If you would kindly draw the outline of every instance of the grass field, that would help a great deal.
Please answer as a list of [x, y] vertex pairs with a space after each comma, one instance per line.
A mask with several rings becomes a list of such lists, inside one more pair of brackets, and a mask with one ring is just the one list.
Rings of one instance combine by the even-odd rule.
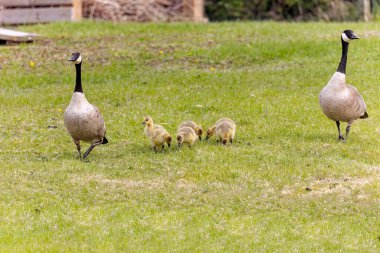
[[[0, 47], [0, 162], [0, 252], [248, 252], [335, 252], [379, 252], [380, 248], [380, 31], [380, 23], [221, 23], [199, 24], [117, 24], [102, 22], [84, 22], [27, 26], [18, 28], [44, 36], [34, 44]], [[369, 118], [354, 123], [347, 143], [338, 142], [335, 123], [324, 116], [318, 104], [318, 93], [338, 67], [341, 51], [340, 38], [341, 30], [351, 28], [362, 38], [351, 43], [348, 59], [347, 80], [359, 89], [367, 104]], [[75, 67], [67, 60], [75, 50], [83, 55], [83, 89], [89, 101], [99, 107], [106, 121], [109, 144], [96, 147], [85, 162], [78, 160], [76, 148], [63, 126], [63, 113], [70, 100], [75, 83]], [[163, 124], [174, 137], [180, 122], [189, 118], [199, 123], [206, 129], [221, 117], [230, 117], [238, 123], [235, 145], [228, 147], [217, 145], [215, 139], [199, 142], [193, 149], [173, 147], [157, 154], [151, 151], [141, 123], [145, 115], [151, 115], [156, 122]]]

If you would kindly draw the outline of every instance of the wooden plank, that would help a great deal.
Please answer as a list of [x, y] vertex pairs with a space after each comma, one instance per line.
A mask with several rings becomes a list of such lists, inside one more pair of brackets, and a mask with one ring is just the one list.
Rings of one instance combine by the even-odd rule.
[[71, 7], [59, 7], [57, 8], [34, 8], [26, 9], [28, 8], [18, 9], [5, 9], [0, 12], [0, 24], [19, 24], [40, 23], [58, 21], [71, 21], [73, 16], [72, 9]]
[[73, 0], [73, 20], [76, 21], [80, 21], [82, 18], [82, 0]]
[[34, 34], [23, 32], [12, 30], [0, 28], [0, 40], [6, 41], [23, 42], [27, 42], [35, 40], [33, 39], [38, 35]]
[[67, 5], [72, 5], [73, 1], [74, 0], [0, 0], [0, 6], [11, 7], [20, 7], [39, 6], [48, 6]]

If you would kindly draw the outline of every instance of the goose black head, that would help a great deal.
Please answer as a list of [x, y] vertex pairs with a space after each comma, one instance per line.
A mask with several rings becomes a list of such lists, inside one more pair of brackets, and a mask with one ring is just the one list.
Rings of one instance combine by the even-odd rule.
[[358, 39], [360, 38], [356, 35], [355, 34], [352, 30], [347, 30], [343, 31], [343, 32], [341, 36], [342, 40], [348, 43], [352, 40], [357, 39]]
[[82, 58], [79, 52], [75, 52], [77, 53], [72, 53], [72, 55], [70, 59], [67, 61], [71, 61], [75, 63], [76, 64], [80, 64], [82, 62]]

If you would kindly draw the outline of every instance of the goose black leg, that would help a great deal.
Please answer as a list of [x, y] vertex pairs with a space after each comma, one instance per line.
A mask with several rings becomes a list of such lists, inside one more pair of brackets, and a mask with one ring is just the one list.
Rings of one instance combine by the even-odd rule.
[[351, 124], [349, 122], [346, 128], [346, 142], [348, 139], [348, 135], [350, 131]]
[[76, 140], [74, 140], [74, 142], [77, 148], [77, 150], [79, 154], [80, 159], [82, 159], [81, 148], [80, 142]]
[[93, 148], [103, 143], [101, 142], [103, 141], [98, 141], [100, 142], [92, 143], [85, 153], [84, 152], [83, 159], [84, 159], [89, 155]]
[[344, 140], [344, 138], [341, 133], [340, 126], [340, 122], [338, 121], [336, 121], [336, 123], [338, 130], [339, 135], [338, 140]]

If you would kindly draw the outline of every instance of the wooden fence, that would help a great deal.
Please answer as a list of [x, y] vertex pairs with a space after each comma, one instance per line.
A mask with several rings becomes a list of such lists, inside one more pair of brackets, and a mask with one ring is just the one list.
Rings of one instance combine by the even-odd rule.
[[8, 25], [9, 24], [19, 24], [42, 23], [57, 21], [67, 21], [80, 20], [82, 16], [82, 0], [0, 0], [0, 25], [4, 24]]

